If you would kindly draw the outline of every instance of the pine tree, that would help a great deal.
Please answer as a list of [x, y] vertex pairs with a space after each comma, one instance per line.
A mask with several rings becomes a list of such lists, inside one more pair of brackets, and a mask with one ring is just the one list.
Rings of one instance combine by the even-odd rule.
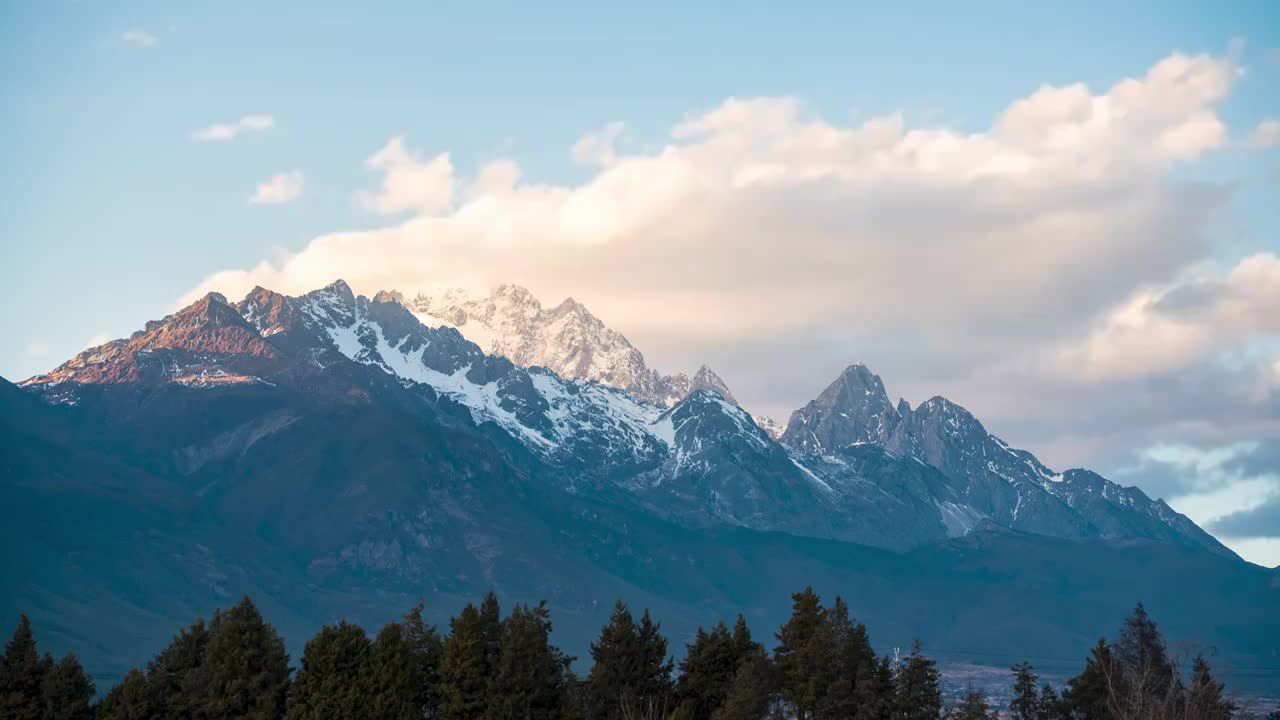
[[496, 667], [501, 652], [502, 632], [502, 623], [499, 603], [495, 594], [491, 590], [482, 601], [479, 611], [486, 656], [486, 660], [492, 673]]
[[1044, 683], [1041, 690], [1038, 709], [1038, 720], [1070, 720], [1071, 716], [1070, 709], [1065, 704], [1063, 700], [1049, 683]]
[[670, 677], [673, 665], [666, 655], [667, 646], [658, 626], [654, 624], [646, 610], [640, 624], [636, 624], [626, 605], [619, 599], [608, 623], [602, 628], [599, 640], [589, 648], [594, 662], [586, 687], [590, 718], [620, 718], [624, 712], [666, 715], [673, 691]]
[[491, 720], [549, 720], [561, 718], [567, 702], [567, 670], [572, 659], [550, 644], [549, 637], [552, 628], [549, 611], [544, 602], [532, 608], [518, 604], [502, 623], [501, 652], [490, 690], [487, 718]]
[[40, 720], [44, 710], [41, 695], [41, 686], [44, 676], [52, 664], [51, 659], [42, 659], [39, 655], [28, 617], [23, 613], [20, 617], [18, 625], [11, 638], [6, 644], [4, 656], [0, 661], [0, 716], [8, 720]]
[[948, 710], [945, 716], [946, 720], [995, 720], [998, 716], [991, 710], [985, 693], [979, 690], [969, 690], [960, 703]]
[[416, 685], [418, 670], [413, 650], [401, 625], [391, 622], [381, 630], [373, 643], [365, 664], [363, 686], [367, 692], [366, 703], [370, 718], [381, 720], [414, 720], [419, 717]]
[[815, 679], [816, 692], [814, 716], [820, 719], [853, 717], [857, 712], [859, 703], [855, 696], [858, 681], [857, 670], [862, 658], [856, 657], [858, 652], [855, 627], [849, 616], [848, 607], [838, 595], [832, 606], [825, 611], [821, 628], [812, 641], [818, 644], [818, 653], [822, 659], [823, 675]]
[[485, 621], [474, 604], [468, 603], [457, 617], [450, 619], [451, 633], [445, 641], [441, 660], [439, 692], [440, 696], [439, 715], [445, 720], [476, 720], [484, 715], [492, 666], [489, 660]]
[[647, 607], [643, 612], [638, 632], [638, 638], [643, 664], [642, 681], [639, 685], [642, 697], [660, 699], [663, 706], [670, 702], [674, 694], [672, 675], [674, 668], [674, 660], [669, 656], [667, 640], [662, 636], [660, 624], [654, 622]]
[[725, 700], [713, 713], [712, 720], [760, 720], [766, 717], [774, 703], [776, 694], [777, 680], [776, 673], [772, 663], [763, 649], [759, 648], [741, 662]]
[[1224, 695], [1225, 685], [1214, 678], [1208, 663], [1200, 654], [1194, 658], [1191, 670], [1191, 684], [1185, 695], [1185, 717], [1201, 720], [1230, 720], [1236, 709], [1235, 704]]
[[439, 694], [440, 672], [441, 661], [444, 649], [444, 642], [433, 625], [426, 625], [422, 615], [424, 606], [421, 602], [404, 617], [402, 626], [405, 638], [414, 660], [415, 680], [415, 706], [420, 720], [430, 720], [436, 716], [440, 702]]
[[1078, 675], [1070, 679], [1062, 697], [1062, 704], [1069, 709], [1073, 716], [1082, 720], [1107, 720], [1112, 716], [1109, 707], [1112, 689], [1119, 687], [1123, 680], [1117, 663], [1104, 638], [1100, 638], [1094, 647], [1083, 671]]
[[197, 702], [194, 691], [195, 675], [202, 663], [210, 634], [201, 618], [175, 635], [169, 646], [149, 662], [146, 672], [151, 704], [158, 717], [167, 720], [184, 720], [193, 716]]
[[779, 643], [774, 653], [774, 660], [779, 676], [779, 695], [796, 715], [797, 720], [811, 720], [819, 702], [829, 685], [827, 676], [831, 666], [831, 658], [823, 631], [826, 612], [819, 597], [810, 586], [803, 591], [793, 595], [793, 612], [788, 621], [778, 630], [777, 637]]
[[940, 675], [933, 660], [922, 653], [921, 645], [918, 640], [913, 643], [912, 651], [899, 671], [895, 679], [895, 697], [893, 719], [898, 720], [935, 720], [940, 716], [942, 703], [940, 680]]
[[51, 667], [42, 680], [41, 693], [45, 720], [91, 720], [93, 716], [92, 702], [95, 691], [94, 684], [85, 673], [75, 654], [68, 654], [60, 661]]
[[317, 635], [306, 644], [299, 669], [292, 685], [287, 714], [288, 720], [338, 720], [342, 718], [362, 717], [368, 706], [369, 700], [365, 672], [372, 646], [362, 628], [344, 621], [334, 626], [324, 626]]
[[743, 615], [739, 613], [733, 629], [732, 637], [735, 657], [739, 665], [748, 660], [753, 659], [758, 652], [763, 650], [763, 646], [753, 638]]
[[822, 629], [816, 639], [819, 643], [818, 650], [825, 658], [830, 672], [823, 678], [829, 682], [819, 699], [816, 716], [820, 718], [852, 718], [856, 720], [874, 720], [886, 716], [890, 708], [890, 684], [882, 673], [865, 626], [850, 620], [847, 604], [838, 596], [830, 609], [826, 611]]
[[98, 705], [95, 712], [95, 720], [153, 720], [157, 714], [150, 702], [150, 693], [145, 673], [133, 668], [124, 677], [121, 682], [112, 688]]
[[198, 720], [211, 720], [234, 717], [249, 720], [272, 720], [284, 716], [289, 679], [288, 657], [282, 639], [270, 625], [266, 623], [248, 596], [228, 611], [216, 611], [209, 627], [209, 637], [204, 659], [198, 671], [193, 674], [191, 685], [197, 702], [193, 716]]
[[712, 714], [726, 699], [739, 665], [738, 649], [728, 628], [721, 621], [709, 633], [699, 627], [693, 643], [687, 645], [686, 657], [679, 664], [680, 672], [676, 688], [679, 707], [684, 708], [690, 720], [709, 720]]
[[1176, 678], [1173, 663], [1169, 660], [1165, 644], [1156, 624], [1148, 615], [1143, 605], [1140, 601], [1133, 611], [1125, 620], [1114, 649], [1114, 655], [1125, 680], [1128, 693], [1124, 700], [1130, 709], [1140, 716], [1148, 709], [1165, 702], [1169, 697]]
[[1014, 675], [1013, 697], [1010, 702], [1009, 709], [1014, 720], [1040, 720], [1040, 700], [1037, 690], [1038, 677], [1029, 663], [1024, 662], [1010, 667]]
[[579, 677], [571, 668], [566, 670], [566, 690], [563, 720], [586, 720], [591, 717], [590, 699], [588, 695], [588, 687], [586, 681]]

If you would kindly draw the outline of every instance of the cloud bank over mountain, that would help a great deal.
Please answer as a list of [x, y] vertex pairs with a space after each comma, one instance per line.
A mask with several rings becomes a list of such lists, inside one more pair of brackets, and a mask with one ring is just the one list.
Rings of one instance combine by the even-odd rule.
[[618, 122], [589, 133], [571, 150], [591, 174], [579, 184], [557, 185], [524, 178], [516, 161], [500, 158], [464, 175], [442, 148], [418, 150], [423, 138], [394, 137], [365, 163], [374, 180], [352, 202], [379, 215], [400, 216], [390, 227], [318, 236], [298, 253], [209, 276], [184, 302], [212, 289], [238, 296], [256, 285], [300, 293], [341, 275], [360, 293], [395, 288], [407, 293], [457, 286], [481, 291], [514, 282], [551, 301], [573, 295], [666, 368], [712, 364], [750, 410], [782, 417], [852, 359], [866, 359], [915, 403], [938, 388], [975, 410], [998, 431], [1059, 465], [1135, 461], [1136, 450], [1170, 442], [1205, 449], [1280, 436], [1280, 359], [1271, 343], [1280, 332], [1280, 259], [1273, 251], [1223, 255], [1210, 240], [1215, 214], [1231, 200], [1232, 187], [1187, 178], [1184, 170], [1214, 153], [1269, 151], [1227, 129], [1220, 108], [1245, 70], [1230, 57], [1174, 54], [1109, 87], [1045, 86], [1013, 101], [983, 130], [911, 125], [898, 113], [847, 123], [820, 116], [795, 97], [732, 98], [677, 122], [664, 143], [648, 147]]

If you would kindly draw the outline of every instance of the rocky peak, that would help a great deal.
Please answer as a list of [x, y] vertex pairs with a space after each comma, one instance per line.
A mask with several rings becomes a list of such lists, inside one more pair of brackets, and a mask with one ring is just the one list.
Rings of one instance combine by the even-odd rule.
[[873, 397], [878, 401], [882, 400], [887, 405], [888, 397], [883, 383], [880, 377], [872, 372], [865, 364], [858, 362], [847, 367], [835, 384], [843, 390], [851, 393], [855, 390], [861, 390], [865, 396]]
[[669, 433], [678, 453], [686, 455], [714, 448], [725, 449], [726, 444], [730, 446], [745, 442], [758, 449], [763, 449], [770, 444], [770, 439], [754, 422], [749, 414], [716, 392], [705, 389], [696, 389], [664, 413], [658, 421], [659, 425], [669, 423]]
[[915, 422], [932, 432], [944, 433], [957, 438], [963, 437], [986, 438], [988, 434], [984, 426], [967, 409], [940, 396], [934, 396], [920, 405], [913, 413]]
[[356, 297], [350, 288], [343, 280], [339, 279], [325, 287], [308, 293], [301, 298], [303, 304], [308, 307], [308, 311], [313, 317], [322, 316], [328, 316], [335, 322], [343, 326], [350, 326], [355, 320], [357, 316], [357, 304]]
[[305, 297], [325, 302], [339, 304], [348, 308], [355, 308], [355, 296], [351, 288], [344, 280], [339, 279], [322, 288], [308, 293]]
[[512, 304], [530, 307], [538, 311], [542, 309], [540, 303], [528, 289], [522, 286], [513, 284], [503, 284], [495, 288], [492, 294], [494, 300], [500, 299]]
[[286, 296], [258, 286], [253, 289], [235, 308], [239, 314], [265, 337], [269, 337], [285, 330], [292, 324], [296, 316], [294, 306]]
[[691, 392], [703, 390], [710, 391], [734, 405], [739, 404], [721, 377], [704, 364], [696, 372], [690, 382]]
[[221, 293], [211, 292], [178, 311], [159, 320], [147, 321], [144, 332], [150, 332], [168, 328], [185, 328], [197, 326], [206, 323], [234, 322], [230, 316], [234, 315], [238, 319], [238, 314], [229, 306], [225, 297]]
[[274, 352], [261, 338], [256, 329], [246, 322], [237, 310], [230, 305], [222, 294], [211, 292], [196, 302], [160, 320], [148, 322], [143, 331], [132, 336], [129, 343], [145, 349], [174, 348], [197, 352], [214, 352], [270, 356]]
[[814, 400], [793, 414], [781, 439], [783, 443], [809, 452], [834, 452], [853, 444], [868, 442], [889, 446], [891, 436], [901, 419], [897, 411], [890, 402], [881, 379], [860, 362], [850, 366]]
[[251, 376], [270, 370], [279, 353], [227, 301], [221, 293], [212, 292], [180, 310], [159, 320], [150, 321], [126, 340], [119, 340], [82, 352], [49, 373], [32, 378], [23, 384], [33, 386], [52, 385], [66, 381], [82, 384], [106, 385], [140, 381], [193, 385], [257, 379]]
[[[367, 306], [367, 315], [379, 328], [384, 339], [392, 346], [399, 346], [406, 337], [413, 336], [426, 336], [425, 329], [420, 322], [403, 303], [403, 297], [397, 292], [379, 291]], [[413, 346], [421, 344], [421, 340]]]

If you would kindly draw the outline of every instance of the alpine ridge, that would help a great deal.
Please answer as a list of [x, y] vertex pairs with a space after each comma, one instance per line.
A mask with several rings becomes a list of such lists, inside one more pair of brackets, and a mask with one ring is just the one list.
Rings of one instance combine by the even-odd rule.
[[[196, 387], [237, 383], [315, 385], [321, 376], [373, 370], [380, 381], [432, 399], [444, 415], [459, 409], [476, 425], [493, 424], [543, 464], [548, 481], [567, 489], [598, 488], [661, 516], [695, 526], [725, 522], [757, 529], [844, 540], [899, 550], [967, 533], [983, 521], [1020, 531], [1061, 538], [1142, 539], [1187, 544], [1232, 557], [1231, 551], [1163, 502], [1079, 468], [1057, 473], [993, 435], [964, 408], [937, 396], [912, 409], [904, 399], [892, 404], [881, 379], [862, 363], [851, 365], [814, 400], [795, 412], [776, 440], [717, 387], [709, 370], [696, 376], [705, 384], [667, 407], [606, 383], [558, 374], [542, 366], [525, 367], [503, 355], [487, 354], [452, 325], [429, 326], [394, 292], [358, 297], [342, 280], [296, 299], [258, 288], [234, 306], [215, 293], [121, 341], [82, 353], [52, 372], [23, 383], [53, 402], [79, 403], [75, 387], [136, 383], [178, 384]], [[545, 314], [526, 290], [503, 285], [478, 316], [499, 327], [515, 316], [540, 318]], [[599, 336], [624, 340], [570, 300], [549, 315], [562, 316], [565, 307]], [[490, 342], [527, 361], [532, 350], [510, 346], [508, 333]], [[453, 315], [466, 328], [471, 318]]]
[[857, 445], [872, 444], [900, 457], [911, 458], [942, 472], [967, 512], [1013, 529], [1059, 537], [1143, 538], [1190, 543], [1214, 553], [1234, 557], [1234, 553], [1161, 500], [1152, 500], [1136, 487], [1122, 487], [1084, 469], [1071, 469], [1058, 474], [1045, 466], [1031, 453], [1013, 448], [987, 430], [970, 412], [944, 398], [935, 396], [913, 410], [904, 399], [893, 405], [880, 378], [860, 363], [848, 367], [819, 397], [793, 413], [779, 442], [800, 452], [824, 455]]

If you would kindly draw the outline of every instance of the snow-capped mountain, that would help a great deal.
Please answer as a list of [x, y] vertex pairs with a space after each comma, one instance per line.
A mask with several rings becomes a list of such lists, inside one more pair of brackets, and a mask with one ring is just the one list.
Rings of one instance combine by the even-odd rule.
[[503, 284], [486, 297], [475, 298], [458, 289], [407, 299], [399, 293], [390, 293], [429, 327], [447, 326], [456, 328], [488, 354], [502, 355], [521, 367], [546, 367], [562, 377], [594, 381], [623, 390], [646, 402], [668, 407], [698, 389], [711, 390], [736, 403], [724, 380], [704, 365], [691, 377], [683, 373], [664, 375], [648, 367], [642, 353], [620, 333], [606, 326], [582, 304], [569, 297], [553, 308], [546, 308], [524, 287]]
[[[502, 355], [488, 354], [452, 325], [427, 325], [394, 293], [358, 296], [339, 281], [301, 297], [287, 297], [259, 287], [234, 306], [215, 293], [131, 336], [80, 354], [50, 373], [23, 383], [53, 402], [79, 403], [79, 390], [104, 386], [218, 388], [233, 384], [289, 387], [376, 402], [410, 402], [396, 394], [406, 392], [444, 417], [457, 417], [476, 428], [494, 428], [537, 460], [530, 470], [558, 488], [645, 510], [693, 526], [723, 524], [850, 541], [900, 550], [965, 534], [986, 523], [1051, 537], [1160, 540], [1231, 553], [1164, 503], [1080, 469], [1058, 474], [992, 435], [967, 410], [937, 397], [912, 410], [904, 400], [892, 405], [881, 380], [862, 364], [851, 366], [816, 399], [794, 413], [777, 440], [719, 388], [698, 387], [669, 407], [598, 381], [561, 376], [535, 363], [528, 369]], [[497, 327], [521, 312], [565, 336], [571, 328], [590, 327], [592, 338], [614, 338], [638, 359], [640, 353], [570, 301], [546, 314], [528, 294], [510, 286], [497, 292], [482, 315]], [[489, 339], [522, 360], [532, 351]], [[471, 317], [451, 316], [464, 329], [471, 328]], [[545, 321], [568, 313], [577, 319], [569, 323]]]

